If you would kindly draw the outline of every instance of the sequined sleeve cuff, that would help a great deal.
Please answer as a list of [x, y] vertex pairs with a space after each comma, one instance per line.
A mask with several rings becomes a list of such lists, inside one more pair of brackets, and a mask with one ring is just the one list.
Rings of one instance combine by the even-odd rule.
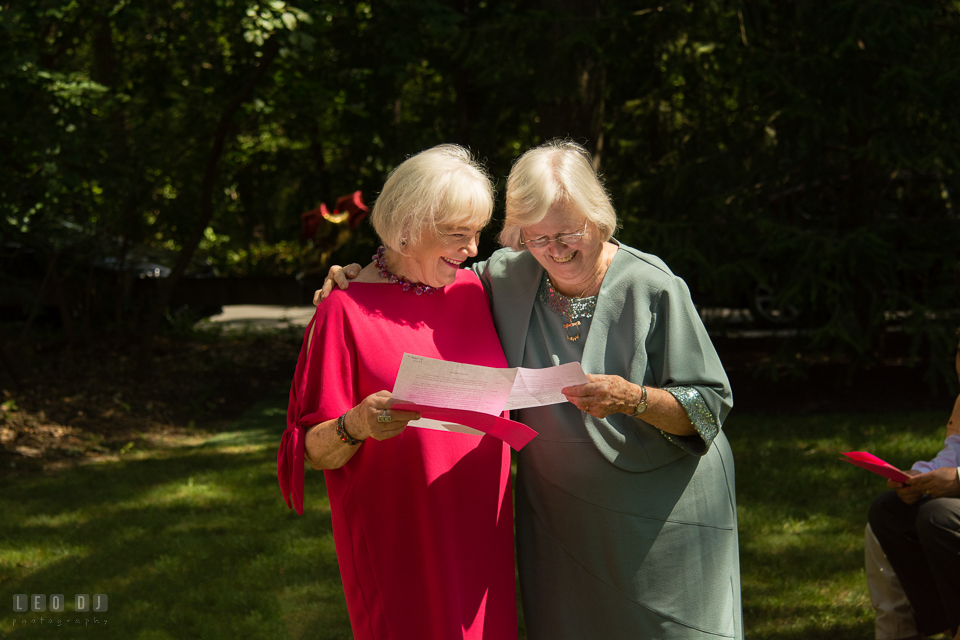
[[[680, 386], [682, 387], [671, 387], [663, 389], [675, 397], [684, 409], [705, 447], [709, 447], [719, 431], [719, 426], [716, 419], [697, 390], [692, 387]], [[664, 437], [685, 449], [689, 448], [684, 443], [688, 438], [672, 435], [661, 431]]]

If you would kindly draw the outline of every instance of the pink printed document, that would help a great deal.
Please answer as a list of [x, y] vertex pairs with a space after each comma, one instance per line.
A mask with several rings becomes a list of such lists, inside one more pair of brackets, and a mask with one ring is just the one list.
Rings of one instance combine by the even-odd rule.
[[841, 459], [897, 482], [905, 483], [910, 477], [902, 471], [870, 453], [866, 452], [840, 452], [848, 458], [841, 458]]
[[538, 369], [521, 368], [497, 368], [446, 361], [405, 353], [401, 362], [392, 394], [395, 408], [421, 412], [422, 419], [407, 423], [410, 427], [496, 436], [518, 451], [538, 434], [526, 425], [501, 417], [503, 411], [567, 402], [561, 389], [589, 382], [579, 362]]

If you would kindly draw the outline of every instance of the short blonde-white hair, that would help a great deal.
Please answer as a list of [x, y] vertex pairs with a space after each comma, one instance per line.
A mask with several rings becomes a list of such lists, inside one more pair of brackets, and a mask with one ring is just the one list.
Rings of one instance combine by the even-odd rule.
[[414, 250], [426, 234], [437, 235], [441, 226], [485, 226], [492, 217], [494, 195], [493, 184], [488, 174], [466, 149], [454, 144], [442, 144], [423, 151], [407, 159], [390, 173], [370, 215], [372, 225], [385, 246], [404, 255]]
[[581, 145], [567, 140], [553, 140], [527, 151], [514, 164], [507, 180], [505, 224], [499, 237], [501, 245], [519, 250], [525, 248], [520, 242], [522, 227], [539, 223], [553, 206], [560, 204], [575, 210], [597, 226], [604, 242], [611, 238], [617, 227], [617, 217], [607, 192], [593, 167], [590, 155]]

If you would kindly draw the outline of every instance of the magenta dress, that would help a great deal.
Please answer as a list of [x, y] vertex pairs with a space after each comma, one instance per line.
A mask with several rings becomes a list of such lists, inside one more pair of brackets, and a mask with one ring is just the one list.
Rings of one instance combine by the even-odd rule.
[[[517, 638], [513, 529], [509, 448], [497, 438], [408, 427], [401, 435], [384, 441], [366, 440], [343, 468], [325, 471], [337, 555], [355, 639], [449, 640], [454, 639], [498, 640]], [[352, 283], [347, 291], [335, 291], [318, 308], [305, 336], [313, 336], [310, 350], [305, 339], [291, 389], [286, 428], [278, 455], [278, 476], [285, 501], [299, 513], [303, 513], [304, 433], [310, 426], [339, 416], [374, 392], [391, 390], [404, 352], [433, 358], [505, 368], [506, 362], [493, 325], [486, 294], [473, 272], [460, 270], [454, 283], [431, 295], [417, 295], [393, 284]]]

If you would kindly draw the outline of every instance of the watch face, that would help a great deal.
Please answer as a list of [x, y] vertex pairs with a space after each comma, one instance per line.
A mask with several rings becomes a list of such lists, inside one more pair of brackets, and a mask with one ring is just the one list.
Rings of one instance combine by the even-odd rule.
[[639, 414], [645, 412], [647, 408], [647, 404], [645, 402], [641, 402], [641, 403], [637, 405], [636, 414]]

